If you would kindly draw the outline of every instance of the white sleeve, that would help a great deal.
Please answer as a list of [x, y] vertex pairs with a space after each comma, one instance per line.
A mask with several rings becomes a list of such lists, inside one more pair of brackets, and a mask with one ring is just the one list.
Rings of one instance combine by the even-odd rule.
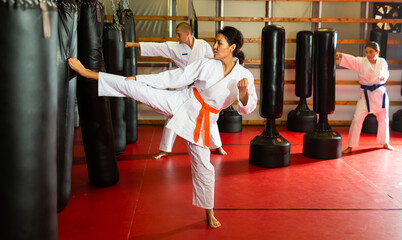
[[205, 46], [204, 44], [205, 52], [204, 50], [205, 54], [204, 57], [207, 58], [213, 58], [214, 56], [213, 51], [211, 47], [208, 42], [205, 41]]
[[384, 80], [380, 82], [383, 84], [387, 81], [389, 77], [388, 64], [385, 59], [381, 58], [381, 65], [382, 63], [381, 67], [380, 78], [382, 78], [383, 76]]
[[157, 74], [139, 75], [136, 76], [137, 81], [158, 89], [179, 88], [187, 86], [191, 84], [196, 80], [204, 62], [199, 60], [189, 65], [184, 68], [179, 68], [172, 70], [165, 71]]
[[172, 58], [172, 56], [174, 56], [171, 48], [168, 43], [168, 42], [161, 43], [149, 42], [140, 42], [140, 55], [143, 56], [160, 56], [166, 58]]
[[348, 54], [343, 53], [342, 55], [342, 59], [341, 57], [340, 60], [339, 66], [347, 68], [352, 70], [358, 72], [359, 69], [358, 68], [359, 65], [358, 58]]
[[238, 96], [238, 105], [237, 112], [242, 115], [251, 113], [252, 112], [253, 112], [257, 105], [257, 96], [254, 83], [254, 79], [253, 75], [249, 72], [245, 77], [243, 77], [248, 79], [248, 101], [246, 105], [243, 105], [239, 98], [239, 93]]

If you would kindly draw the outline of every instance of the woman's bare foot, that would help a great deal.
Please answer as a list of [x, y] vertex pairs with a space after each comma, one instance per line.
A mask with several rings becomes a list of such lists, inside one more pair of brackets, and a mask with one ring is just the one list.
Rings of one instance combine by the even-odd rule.
[[153, 159], [158, 159], [162, 157], [168, 156], [168, 153], [163, 151], [160, 151], [160, 152], [156, 154], [151, 156]]
[[221, 226], [221, 224], [214, 216], [213, 209], [206, 209], [206, 214], [208, 225], [212, 228], [217, 228]]
[[394, 146], [393, 148], [390, 144], [386, 143], [386, 145], [385, 143], [383, 147], [385, 148], [385, 149], [393, 151], [394, 150]]
[[352, 149], [353, 148], [349, 147], [342, 151], [343, 154], [347, 154], [352, 152]]
[[227, 152], [221, 147], [220, 147], [215, 150], [221, 155], [227, 155]]

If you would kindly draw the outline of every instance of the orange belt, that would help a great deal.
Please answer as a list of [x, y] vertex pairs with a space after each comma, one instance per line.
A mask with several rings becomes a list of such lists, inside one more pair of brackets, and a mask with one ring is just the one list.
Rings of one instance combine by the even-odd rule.
[[194, 140], [196, 143], [199, 139], [201, 128], [203, 117], [204, 119], [204, 145], [209, 148], [210, 146], [209, 142], [210, 136], [210, 126], [209, 113], [211, 112], [216, 114], [220, 112], [220, 110], [217, 110], [211, 107], [207, 104], [205, 103], [200, 94], [196, 88], [193, 88], [193, 92], [197, 100], [200, 102], [202, 106], [199, 112], [196, 123], [196, 127], [194, 131]]

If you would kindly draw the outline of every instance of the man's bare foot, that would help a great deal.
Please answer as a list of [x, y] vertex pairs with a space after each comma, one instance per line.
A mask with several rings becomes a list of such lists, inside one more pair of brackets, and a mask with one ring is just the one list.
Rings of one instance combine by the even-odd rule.
[[160, 151], [160, 152], [156, 154], [151, 156], [153, 159], [158, 159], [162, 157], [168, 156], [168, 153], [163, 151]]
[[390, 144], [386, 143], [386, 145], [385, 143], [383, 147], [385, 148], [385, 149], [393, 151], [394, 150], [394, 146], [393, 148]]
[[343, 154], [347, 154], [352, 152], [352, 149], [353, 148], [349, 147], [342, 151]]
[[212, 228], [217, 228], [221, 226], [221, 224], [214, 216], [213, 209], [206, 209], [206, 214], [208, 225]]
[[220, 147], [215, 150], [221, 155], [227, 155], [227, 152], [221, 147]]

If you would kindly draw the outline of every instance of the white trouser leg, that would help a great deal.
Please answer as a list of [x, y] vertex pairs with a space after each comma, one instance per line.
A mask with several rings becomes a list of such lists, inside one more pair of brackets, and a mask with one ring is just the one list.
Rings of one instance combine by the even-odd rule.
[[193, 188], [193, 197], [192, 204], [201, 208], [208, 209], [213, 209], [214, 205], [214, 195], [215, 175], [215, 171], [213, 166], [210, 161], [210, 150], [206, 147], [197, 145], [192, 143], [185, 140], [185, 143], [188, 150], [191, 162], [191, 168]]
[[382, 144], [389, 143], [389, 121], [387, 108], [384, 108], [383, 111], [380, 111], [376, 113], [374, 113], [376, 117], [378, 122], [377, 137], [377, 143]]
[[365, 118], [368, 114], [367, 107], [364, 106], [365, 102], [366, 101], [358, 101], [349, 132], [349, 137], [348, 146], [353, 148], [359, 146], [359, 140], [363, 123]]
[[163, 131], [159, 148], [160, 151], [169, 152], [173, 151], [172, 150], [172, 148], [176, 138], [176, 136], [175, 132], [167, 128], [166, 127], [166, 126], [170, 120], [169, 118], [166, 123], [163, 129]]
[[215, 124], [211, 126], [210, 129], [211, 134], [210, 135], [210, 148], [213, 149], [221, 148], [222, 144], [219, 131], [217, 124]]

